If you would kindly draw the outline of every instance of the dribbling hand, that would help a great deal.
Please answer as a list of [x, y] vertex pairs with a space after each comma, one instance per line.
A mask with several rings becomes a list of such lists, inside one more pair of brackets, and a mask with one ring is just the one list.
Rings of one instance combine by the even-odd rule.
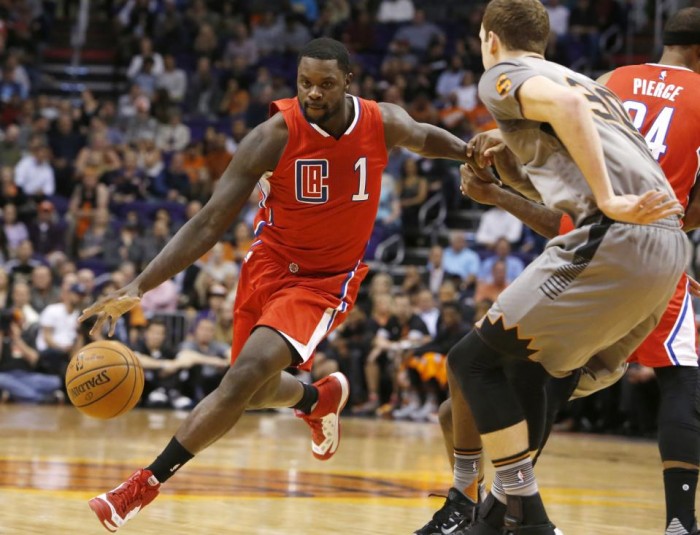
[[97, 316], [95, 324], [90, 331], [90, 335], [92, 336], [100, 332], [105, 321], [109, 321], [109, 337], [113, 336], [118, 318], [130, 310], [140, 302], [137, 289], [128, 285], [123, 288], [101, 299], [91, 306], [84, 310], [78, 321], [82, 322], [93, 316]]
[[649, 191], [641, 195], [616, 195], [603, 202], [599, 202], [598, 206], [605, 215], [616, 221], [638, 224], [649, 224], [673, 215], [682, 216], [683, 208], [675, 198], [671, 198], [667, 193], [656, 191]]

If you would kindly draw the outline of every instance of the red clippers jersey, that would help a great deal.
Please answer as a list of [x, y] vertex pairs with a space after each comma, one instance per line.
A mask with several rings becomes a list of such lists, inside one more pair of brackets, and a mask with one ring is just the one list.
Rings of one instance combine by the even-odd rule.
[[379, 202], [382, 174], [387, 162], [387, 154], [382, 115], [376, 102], [361, 99], [353, 96], [354, 120], [338, 141], [316, 125], [307, 121], [297, 98], [284, 99], [273, 102], [270, 113], [282, 113], [289, 132], [288, 142], [280, 160], [266, 182], [262, 179], [260, 186], [263, 195], [256, 220], [255, 235], [264, 244], [268, 254], [300, 275], [332, 275], [354, 270], [362, 258], [373, 228]]
[[683, 207], [687, 207], [690, 192], [700, 170], [700, 75], [686, 68], [653, 64], [642, 64], [615, 69], [606, 85], [621, 98], [634, 124], [645, 137], [653, 155], [659, 162]]

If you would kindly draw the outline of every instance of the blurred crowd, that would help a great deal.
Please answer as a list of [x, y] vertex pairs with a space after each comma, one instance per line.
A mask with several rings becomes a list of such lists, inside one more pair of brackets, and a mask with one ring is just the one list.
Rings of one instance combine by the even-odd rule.
[[[3, 230], [0, 234], [0, 400], [51, 404], [63, 400], [62, 375], [72, 351], [87, 342], [90, 325], [76, 323], [81, 308], [130, 281], [157, 254], [178, 228], [201, 209], [248, 131], [266, 119], [270, 101], [295, 95], [296, 52], [311, 38], [325, 36], [341, 40], [352, 53], [354, 77], [350, 93], [403, 106], [414, 119], [438, 125], [465, 139], [496, 126], [476, 93], [482, 69], [478, 33], [484, 2], [457, 0], [430, 3], [416, 0], [107, 0], [92, 7], [91, 18], [108, 22], [114, 36], [115, 83], [125, 84], [123, 92], [56, 94], [41, 91], [45, 73], [42, 59], [57, 21], [76, 17], [78, 1], [0, 0], [0, 202]], [[382, 197], [367, 260], [373, 259], [378, 244], [398, 234], [410, 245], [430, 246], [427, 270], [408, 265], [400, 279], [375, 269], [349, 319], [318, 349], [312, 380], [342, 369], [352, 382], [351, 413], [420, 421], [435, 420], [439, 402], [446, 397], [445, 355], [543, 246], [545, 242], [500, 208], [485, 209], [460, 198], [458, 167], [447, 162], [422, 160], [404, 150], [392, 151], [382, 184]], [[145, 295], [139, 307], [120, 320], [115, 336], [137, 350], [148, 373], [143, 405], [188, 409], [214, 388], [226, 369], [231, 342], [232, 307], [241, 261], [253, 239], [252, 224], [259, 202], [255, 194], [223, 240], [189, 269]], [[615, 66], [606, 37], [623, 38], [648, 23], [645, 0], [547, 0], [552, 28], [548, 57], [576, 68], [600, 70]], [[624, 407], [640, 408], [640, 402], [620, 402], [642, 396], [646, 404], [655, 385], [637, 369], [619, 389], [572, 407], [562, 425], [572, 429], [653, 431], [653, 425]], [[452, 229], [446, 241], [423, 237], [419, 210], [432, 196], [441, 196], [449, 209], [484, 209], [476, 231]]]

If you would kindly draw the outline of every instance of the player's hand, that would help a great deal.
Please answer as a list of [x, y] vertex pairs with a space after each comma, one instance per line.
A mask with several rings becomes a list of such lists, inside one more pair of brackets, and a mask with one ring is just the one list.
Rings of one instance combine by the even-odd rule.
[[640, 196], [636, 195], [616, 195], [603, 202], [599, 202], [598, 205], [605, 215], [616, 221], [638, 224], [649, 224], [673, 215], [683, 215], [683, 209], [679, 202], [666, 193], [657, 191], [649, 191]]
[[700, 283], [693, 278], [692, 277], [688, 277], [688, 282], [689, 282], [688, 286], [689, 292], [692, 296], [697, 298], [700, 297]]
[[129, 284], [123, 288], [106, 296], [84, 310], [78, 321], [82, 322], [93, 316], [97, 316], [96, 321], [89, 334], [92, 336], [100, 332], [105, 321], [109, 321], [109, 337], [113, 336], [118, 318], [130, 310], [140, 302], [139, 291], [135, 285]]
[[467, 158], [472, 159], [477, 166], [483, 168], [494, 164], [494, 158], [500, 153], [506, 150], [507, 146], [503, 140], [500, 130], [494, 129], [475, 135], [467, 144]]
[[499, 185], [495, 183], [487, 181], [479, 177], [479, 173], [485, 170], [475, 171], [469, 164], [465, 164], [460, 167], [461, 184], [460, 187], [462, 194], [467, 196], [479, 203], [486, 205], [492, 205], [496, 204], [496, 199], [500, 189]]

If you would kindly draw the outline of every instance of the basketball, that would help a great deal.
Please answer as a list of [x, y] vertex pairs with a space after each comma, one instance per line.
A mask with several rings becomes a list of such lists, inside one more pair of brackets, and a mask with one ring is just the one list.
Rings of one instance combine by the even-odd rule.
[[75, 354], [69, 363], [65, 378], [65, 382], [69, 398], [73, 405], [88, 416], [101, 419], [110, 419], [128, 412], [138, 403], [144, 389], [144, 372], [138, 359], [128, 347], [116, 341], [97, 341], [86, 345]]

